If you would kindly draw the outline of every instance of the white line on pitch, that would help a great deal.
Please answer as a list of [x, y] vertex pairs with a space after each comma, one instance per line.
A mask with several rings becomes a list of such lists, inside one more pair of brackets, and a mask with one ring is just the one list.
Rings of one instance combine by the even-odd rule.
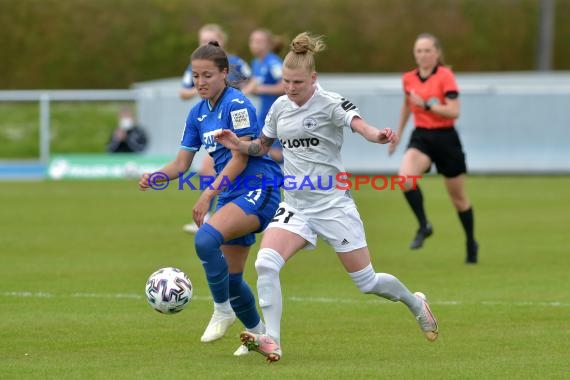
[[[131, 293], [80, 293], [58, 294], [47, 292], [38, 292], [14, 291], [12, 292], [4, 292], [0, 293], [1, 297], [42, 298], [85, 298], [108, 299], [133, 299], [142, 300], [145, 296]], [[570, 307], [570, 303], [566, 302], [552, 301], [537, 302], [525, 301], [481, 301], [477, 302], [449, 301], [435, 301], [429, 302], [434, 305], [448, 305], [452, 306], [461, 305], [478, 304], [488, 306], [531, 306], [554, 307]], [[285, 299], [289, 301], [303, 303], [333, 303], [356, 304], [384, 302], [389, 303], [391, 302], [379, 298], [357, 299], [347, 299], [328, 297], [306, 297], [290, 296]], [[208, 296], [194, 296], [192, 300], [203, 301], [210, 301], [213, 299]]]

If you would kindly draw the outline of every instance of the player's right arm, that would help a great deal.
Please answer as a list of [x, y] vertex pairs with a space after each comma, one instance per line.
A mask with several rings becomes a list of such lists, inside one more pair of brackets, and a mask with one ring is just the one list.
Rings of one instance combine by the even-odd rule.
[[[169, 181], [180, 177], [180, 173], [185, 173], [190, 167], [193, 161], [195, 155], [195, 151], [180, 149], [175, 159], [160, 169], [153, 173], [143, 173], [139, 181], [139, 190], [144, 191], [151, 187], [151, 182], [155, 182], [158, 183], [166, 181], [165, 174]], [[152, 177], [158, 173], [164, 173], [164, 175], [159, 175]]]
[[258, 139], [247, 141], [240, 140], [234, 132], [225, 129], [218, 132], [215, 136], [216, 141], [223, 145], [230, 150], [235, 150], [243, 154], [246, 154], [252, 156], [262, 156], [268, 153], [275, 139], [266, 136], [262, 133]]

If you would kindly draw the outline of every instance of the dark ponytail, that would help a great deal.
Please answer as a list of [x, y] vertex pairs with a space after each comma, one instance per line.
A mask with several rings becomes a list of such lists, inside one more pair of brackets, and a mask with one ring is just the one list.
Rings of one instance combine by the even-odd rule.
[[217, 68], [222, 72], [225, 68], [229, 72], [229, 62], [226, 54], [217, 41], [211, 41], [199, 47], [191, 54], [190, 61], [197, 60], [207, 60], [212, 61]]

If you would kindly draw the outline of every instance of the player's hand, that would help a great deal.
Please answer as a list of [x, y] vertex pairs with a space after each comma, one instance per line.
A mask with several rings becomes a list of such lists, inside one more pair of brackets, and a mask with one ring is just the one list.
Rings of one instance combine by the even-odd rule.
[[379, 132], [378, 138], [378, 142], [382, 144], [390, 143], [395, 141], [397, 142], [398, 141], [397, 134], [390, 128], [385, 128]]
[[211, 201], [211, 197], [207, 195], [207, 191], [203, 191], [193, 208], [193, 220], [199, 228], [204, 223], [204, 219], [209, 210]]
[[152, 173], [143, 173], [140, 179], [139, 180], [138, 186], [140, 191], [145, 191], [149, 189], [150, 187], [149, 182], [150, 174]]
[[222, 129], [222, 130], [217, 132], [214, 136], [215, 140], [221, 144], [225, 147], [231, 150], [237, 150], [240, 143], [240, 140], [235, 133], [230, 130], [226, 129]]
[[393, 155], [397, 147], [398, 143], [398, 141], [394, 141], [392, 142], [391, 142], [388, 148], [388, 152], [389, 156]]

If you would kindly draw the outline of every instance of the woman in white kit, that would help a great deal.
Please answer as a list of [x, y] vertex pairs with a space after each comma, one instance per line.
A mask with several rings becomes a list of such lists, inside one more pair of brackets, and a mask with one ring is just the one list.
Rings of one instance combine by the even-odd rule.
[[[266, 326], [266, 334], [256, 334], [245, 331], [240, 336], [243, 344], [265, 356], [268, 362], [278, 361], [282, 356], [280, 337], [280, 327], [282, 312], [282, 298], [279, 274], [284, 264], [302, 248], [315, 248], [318, 235], [332, 246], [349, 275], [361, 292], [380, 296], [393, 301], [401, 301], [410, 309], [428, 340], [433, 342], [438, 336], [438, 326], [424, 295], [418, 292], [413, 294], [393, 275], [374, 272], [366, 240], [362, 221], [349, 191], [339, 189], [333, 185], [325, 189], [306, 186], [296, 189], [285, 188], [285, 198], [263, 236], [255, 265], [258, 275], [257, 287], [259, 300]], [[335, 178], [338, 173], [345, 171], [341, 159], [340, 151], [343, 141], [343, 127], [349, 128], [371, 142], [385, 144], [397, 139], [396, 134], [389, 128], [380, 130], [366, 123], [355, 106], [351, 102], [337, 94], [323, 90], [317, 83], [314, 54], [326, 48], [321, 37], [302, 32], [293, 39], [283, 65], [283, 81], [286, 94], [275, 101], [270, 111], [260, 137], [252, 141], [242, 141], [228, 129], [217, 133], [216, 140], [228, 148], [254, 156], [266, 154], [277, 137], [283, 145], [284, 163], [284, 174], [286, 178], [311, 178], [311, 183], [317, 184], [320, 178]]]

